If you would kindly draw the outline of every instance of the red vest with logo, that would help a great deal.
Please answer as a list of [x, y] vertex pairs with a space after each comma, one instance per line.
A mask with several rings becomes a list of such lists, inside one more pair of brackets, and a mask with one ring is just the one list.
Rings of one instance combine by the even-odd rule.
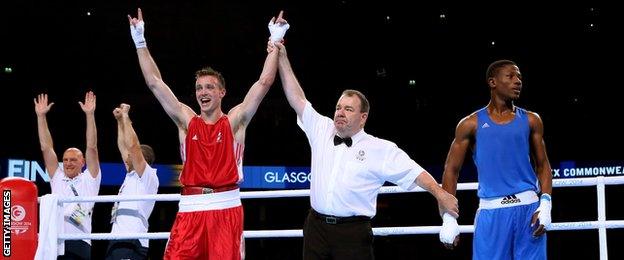
[[184, 186], [200, 186], [214, 188], [236, 185], [241, 177], [239, 174], [239, 169], [242, 165], [242, 145], [235, 142], [230, 124], [227, 116], [223, 115], [215, 124], [206, 123], [200, 116], [193, 117], [189, 123], [188, 130], [185, 142], [186, 160], [180, 178], [180, 183]]

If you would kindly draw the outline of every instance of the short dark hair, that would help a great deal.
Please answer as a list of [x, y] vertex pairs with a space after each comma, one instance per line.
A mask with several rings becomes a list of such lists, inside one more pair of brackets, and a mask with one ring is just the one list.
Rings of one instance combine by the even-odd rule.
[[148, 165], [152, 165], [154, 163], [155, 159], [155, 155], [154, 151], [151, 146], [143, 144], [141, 144], [140, 147], [145, 160], [146, 161]]
[[342, 95], [345, 95], [350, 97], [352, 96], [356, 96], [360, 99], [361, 103], [361, 105], [360, 112], [365, 113], [369, 113], [370, 107], [369, 101], [367, 99], [364, 94], [359, 91], [351, 89], [347, 89], [342, 92]]
[[498, 73], [501, 68], [506, 66], [508, 65], [512, 65], [517, 66], [517, 65], [514, 61], [508, 60], [497, 60], [489, 65], [486, 72], [486, 82], [489, 82], [489, 79], [495, 77]]
[[199, 77], [206, 76], [213, 76], [217, 78], [221, 86], [219, 86], [223, 89], [225, 89], [225, 80], [222, 74], [219, 72], [210, 67], [205, 67], [195, 72], [195, 78], [198, 79]]

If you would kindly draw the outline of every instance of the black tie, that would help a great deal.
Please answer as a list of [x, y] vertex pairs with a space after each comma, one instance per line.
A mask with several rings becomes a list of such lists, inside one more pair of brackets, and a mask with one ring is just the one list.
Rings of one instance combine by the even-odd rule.
[[344, 142], [347, 147], [350, 147], [352, 145], [352, 141], [351, 137], [343, 138], [342, 138], [337, 135], [335, 135], [334, 138], [334, 145], [336, 146]]

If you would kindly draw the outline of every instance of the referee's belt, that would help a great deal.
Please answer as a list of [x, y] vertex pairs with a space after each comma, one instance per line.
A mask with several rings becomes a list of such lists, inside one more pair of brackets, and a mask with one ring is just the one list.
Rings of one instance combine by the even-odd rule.
[[366, 222], [371, 220], [371, 218], [367, 216], [357, 216], [341, 217], [329, 215], [322, 214], [318, 212], [311, 208], [311, 212], [314, 217], [321, 220], [322, 221], [327, 224], [340, 224], [344, 223], [361, 222]]
[[217, 188], [213, 188], [197, 186], [185, 186], [181, 188], [181, 195], [188, 195], [207, 194], [216, 193], [238, 189], [240, 187], [237, 185], [234, 185], [230, 186], [226, 186]]

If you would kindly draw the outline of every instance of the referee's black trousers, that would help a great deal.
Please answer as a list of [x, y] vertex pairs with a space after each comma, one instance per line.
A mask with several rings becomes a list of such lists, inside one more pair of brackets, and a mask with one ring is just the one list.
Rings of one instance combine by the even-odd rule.
[[330, 216], [320, 214], [311, 209], [308, 215], [303, 228], [304, 243], [303, 256], [304, 260], [330, 259], [335, 260], [347, 259], [352, 260], [367, 260], [374, 259], [373, 248], [373, 237], [370, 219], [368, 217], [360, 216], [344, 218], [334, 218]]

